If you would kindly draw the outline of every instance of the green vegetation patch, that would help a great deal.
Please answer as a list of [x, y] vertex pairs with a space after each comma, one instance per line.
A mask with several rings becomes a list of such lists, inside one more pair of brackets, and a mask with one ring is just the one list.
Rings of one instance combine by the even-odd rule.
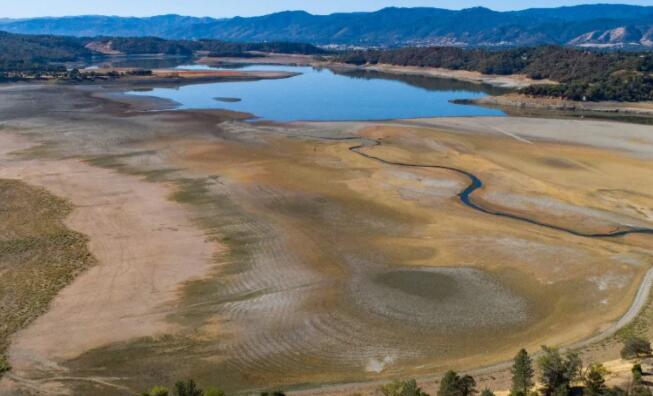
[[630, 102], [636, 101], [653, 100], [653, 55], [649, 52], [601, 51], [570, 48], [555, 46], [542, 46], [496, 50], [476, 48], [472, 49], [444, 47], [406, 48], [385, 50], [351, 51], [341, 54], [337, 59], [342, 62], [356, 65], [373, 64], [387, 64], [403, 66], [434, 67], [501, 75], [522, 74], [536, 80], [549, 79], [560, 83], [554, 85], [550, 84], [536, 85], [525, 88], [520, 92], [528, 95], [592, 101], [611, 100]]
[[9, 369], [8, 364], [3, 356], [9, 344], [9, 337], [46, 311], [53, 298], [81, 272], [93, 264], [94, 260], [87, 248], [87, 240], [84, 235], [71, 231], [63, 224], [63, 220], [72, 210], [71, 205], [41, 189], [30, 186], [20, 181], [0, 179], [0, 373]]

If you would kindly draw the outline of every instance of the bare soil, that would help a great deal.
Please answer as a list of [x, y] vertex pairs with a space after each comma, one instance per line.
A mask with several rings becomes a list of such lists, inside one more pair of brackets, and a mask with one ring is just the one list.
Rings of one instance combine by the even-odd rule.
[[[469, 181], [453, 171], [395, 164], [441, 164], [472, 172], [485, 182], [475, 197], [492, 207], [570, 227], [599, 232], [625, 225], [651, 226], [653, 138], [652, 127], [611, 122], [522, 118], [451, 118], [369, 123], [303, 123], [287, 124], [242, 122], [243, 115], [212, 111], [136, 112], [131, 102], [114, 102], [110, 91], [99, 88], [14, 86], [0, 90], [1, 178], [19, 179], [69, 201], [75, 208], [64, 224], [89, 238], [89, 249], [99, 262], [60, 293], [49, 310], [14, 338], [8, 352], [16, 371], [8, 378], [26, 394], [31, 388], [106, 395], [134, 392], [187, 377], [237, 393], [273, 388], [316, 391], [318, 385], [373, 381], [365, 384], [321, 389], [327, 393], [367, 389], [392, 378], [416, 376], [434, 386], [433, 377], [447, 369], [472, 370], [483, 383], [499, 390], [506, 372], [494, 364], [509, 358], [522, 346], [534, 352], [541, 344], [570, 345], [607, 329], [629, 309], [653, 258], [648, 236], [638, 235], [610, 239], [586, 238], [476, 211], [461, 205], [457, 196]], [[588, 359], [615, 360], [615, 340], [583, 348]], [[408, 287], [425, 272], [439, 290]], [[353, 151], [362, 140], [384, 142]], [[475, 287], [447, 288], [451, 282]], [[649, 306], [637, 320], [651, 316]]]

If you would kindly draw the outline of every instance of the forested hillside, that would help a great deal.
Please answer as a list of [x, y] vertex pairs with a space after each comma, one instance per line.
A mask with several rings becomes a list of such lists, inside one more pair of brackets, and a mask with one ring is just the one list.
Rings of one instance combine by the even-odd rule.
[[553, 46], [518, 48], [495, 51], [483, 49], [465, 49], [449, 47], [409, 48], [390, 50], [353, 51], [342, 54], [339, 58], [341, 62], [360, 65], [367, 64], [385, 64], [405, 66], [431, 67], [473, 71], [489, 74], [507, 75], [514, 74], [522, 74], [537, 80], [548, 79], [559, 82], [559, 85], [536, 85], [525, 89], [524, 93], [540, 96], [562, 97], [575, 100], [613, 100], [630, 101], [653, 100], [653, 54], [648, 52], [592, 51]]
[[84, 47], [84, 41], [74, 37], [17, 35], [0, 32], [0, 71], [41, 69], [49, 67], [51, 62], [58, 62], [71, 61], [82, 57], [91, 55], [91, 51]]
[[73, 61], [81, 58], [108, 54], [155, 54], [191, 56], [199, 52], [219, 56], [246, 56], [251, 51], [272, 52], [302, 54], [321, 54], [325, 51], [309, 44], [280, 42], [262, 43], [238, 43], [213, 40], [167, 40], [149, 37], [131, 38], [85, 38], [45, 35], [19, 35], [0, 32], [0, 72], [17, 71], [52, 70], [62, 68], [52, 63]]

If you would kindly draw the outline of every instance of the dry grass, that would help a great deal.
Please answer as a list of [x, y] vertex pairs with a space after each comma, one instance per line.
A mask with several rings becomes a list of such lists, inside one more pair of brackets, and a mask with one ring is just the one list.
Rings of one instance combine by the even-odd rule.
[[62, 220], [73, 210], [69, 204], [41, 189], [32, 187], [20, 181], [0, 179], [0, 354], [4, 353], [8, 345], [10, 336], [27, 325], [46, 310], [57, 293], [74, 279], [76, 275], [93, 264], [94, 260], [87, 249], [87, 241], [84, 235], [68, 230]]

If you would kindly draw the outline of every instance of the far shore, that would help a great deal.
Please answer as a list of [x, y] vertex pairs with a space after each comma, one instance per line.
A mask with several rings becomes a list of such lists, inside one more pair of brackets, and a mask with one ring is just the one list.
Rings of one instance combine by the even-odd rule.
[[112, 71], [120, 73], [120, 77], [112, 81], [145, 84], [174, 83], [196, 83], [226, 81], [246, 81], [268, 79], [280, 79], [293, 77], [299, 74], [297, 73], [277, 71], [248, 71], [226, 70], [193, 70], [171, 69], [152, 69], [151, 74], [147, 75], [130, 74], [130, 72], [137, 69], [123, 68], [113, 68], [109, 69], [98, 69], [94, 70], [84, 69], [81, 71], [84, 73], [95, 71], [102, 73], [107, 73]]
[[445, 79], [450, 79], [508, 89], [518, 89], [537, 84], [558, 84], [551, 80], [536, 80], [523, 75], [490, 75], [472, 71], [412, 66], [401, 66], [385, 64], [369, 65], [357, 65], [334, 62], [305, 55], [271, 54], [265, 56], [250, 58], [218, 57], [204, 57], [198, 60], [198, 63], [209, 65], [240, 64], [301, 65], [305, 66], [324, 67], [336, 70], [347, 71], [357, 70], [366, 71], [373, 71], [398, 75], [414, 75]]
[[252, 64], [259, 65], [263, 64], [272, 65], [314, 66], [316, 66], [320, 63], [315, 57], [310, 55], [290, 54], [269, 53], [261, 54], [263, 56], [251, 57], [203, 57], [197, 60], [197, 63], [211, 66], [228, 65], [243, 65]]
[[549, 80], [535, 80], [523, 75], [490, 75], [472, 71], [446, 69], [442, 68], [437, 68], [410, 66], [400, 66], [383, 64], [358, 66], [338, 63], [327, 65], [330, 67], [342, 70], [353, 70], [376, 71], [390, 74], [409, 75], [415, 75], [446, 79], [453, 79], [472, 83], [489, 85], [497, 88], [514, 89], [518, 89], [537, 84], [557, 84], [557, 82]]
[[[237, 65], [298, 65], [329, 68], [338, 71], [372, 71], [397, 75], [412, 75], [454, 80], [486, 85], [515, 91], [532, 85], [547, 84], [558, 84], [554, 80], [536, 80], [524, 75], [491, 75], [478, 72], [437, 68], [389, 65], [385, 64], [359, 66], [355, 65], [331, 62], [304, 55], [268, 54], [266, 56], [251, 58], [230, 58], [207, 57], [201, 58], [198, 63], [215, 66], [228, 64]], [[534, 97], [520, 94], [516, 92], [510, 92], [503, 95], [489, 96], [471, 100], [458, 100], [457, 103], [513, 109], [572, 111], [639, 116], [653, 116], [653, 102], [619, 102], [615, 101], [587, 102], [577, 101], [558, 98]]]

